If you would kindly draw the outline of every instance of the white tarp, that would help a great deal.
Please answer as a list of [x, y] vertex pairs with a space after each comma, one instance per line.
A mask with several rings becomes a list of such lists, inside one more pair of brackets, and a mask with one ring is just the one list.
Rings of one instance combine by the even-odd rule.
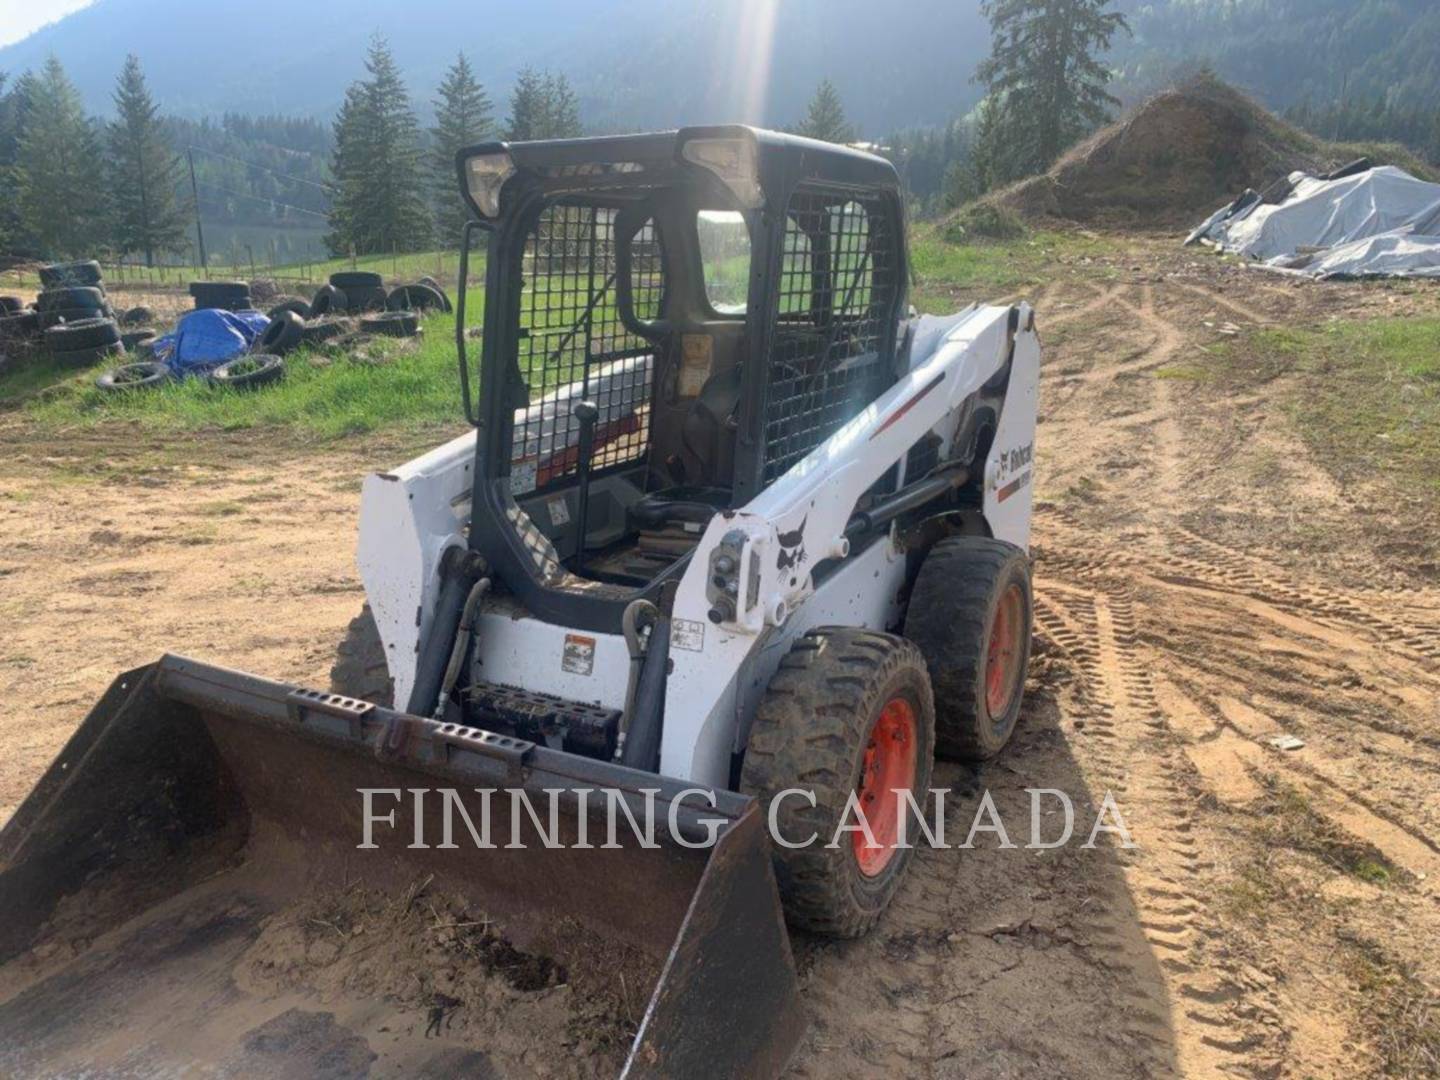
[[1320, 277], [1411, 276], [1440, 277], [1440, 184], [1422, 181], [1394, 166], [1363, 170], [1339, 179], [1322, 179], [1303, 173], [1291, 174], [1288, 194], [1278, 202], [1267, 202], [1251, 191], [1220, 211], [1192, 233], [1187, 242], [1209, 241], [1224, 251], [1257, 260], [1269, 268]]

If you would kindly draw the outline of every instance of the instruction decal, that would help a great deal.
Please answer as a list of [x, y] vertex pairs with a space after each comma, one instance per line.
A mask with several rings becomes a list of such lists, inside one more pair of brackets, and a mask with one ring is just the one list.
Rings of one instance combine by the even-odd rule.
[[570, 633], [565, 636], [561, 666], [563, 670], [570, 673], [589, 676], [593, 673], [596, 639], [588, 636]]

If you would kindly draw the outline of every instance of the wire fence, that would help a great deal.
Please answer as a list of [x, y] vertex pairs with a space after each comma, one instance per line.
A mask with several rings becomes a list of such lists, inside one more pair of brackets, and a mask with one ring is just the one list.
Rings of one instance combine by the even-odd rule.
[[[268, 251], [241, 244], [236, 251], [223, 251], [209, 255], [205, 269], [198, 264], [145, 266], [142, 261], [99, 259], [102, 278], [107, 289], [147, 292], [185, 290], [193, 280], [272, 280], [282, 292], [299, 292], [320, 287], [335, 272], [350, 269], [368, 270], [382, 274], [388, 281], [396, 283], [431, 276], [448, 288], [454, 284], [459, 268], [459, 252], [445, 250], [344, 257], [280, 262], [273, 247]], [[0, 269], [0, 293], [40, 291], [39, 263]], [[485, 260], [472, 254], [467, 285], [483, 284]]]

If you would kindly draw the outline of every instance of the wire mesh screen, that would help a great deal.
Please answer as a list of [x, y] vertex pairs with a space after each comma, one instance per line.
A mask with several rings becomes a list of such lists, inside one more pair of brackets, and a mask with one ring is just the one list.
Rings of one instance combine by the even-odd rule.
[[793, 196], [788, 207], [779, 289], [777, 321], [766, 404], [764, 478], [766, 484], [780, 476], [852, 418], [893, 381], [893, 373], [883, 354], [893, 328], [888, 323], [895, 296], [898, 261], [892, 225], [880, 198], [801, 190]]
[[[571, 413], [575, 402], [588, 398], [599, 407], [591, 466], [596, 471], [636, 461], [648, 450], [648, 417], [653, 368], [652, 345], [623, 326], [617, 304], [616, 211], [609, 207], [556, 203], [543, 210], [525, 241], [518, 366], [529, 388], [531, 405], [515, 415], [511, 472], [512, 490], [518, 495], [560, 483], [578, 471], [580, 426]], [[632, 292], [637, 317], [656, 318], [665, 287], [659, 241], [653, 222], [647, 221], [632, 239]]]

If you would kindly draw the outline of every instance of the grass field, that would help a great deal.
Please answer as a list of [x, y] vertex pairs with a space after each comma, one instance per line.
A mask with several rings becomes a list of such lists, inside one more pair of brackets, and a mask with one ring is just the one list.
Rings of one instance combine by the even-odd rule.
[[1257, 335], [1256, 347], [1301, 374], [1300, 390], [1289, 403], [1301, 435], [1344, 472], [1354, 474], [1390, 470], [1417, 490], [1440, 491], [1440, 317], [1337, 321], [1321, 328], [1268, 330]]
[[[156, 390], [124, 394], [103, 393], [93, 383], [104, 366], [80, 372], [65, 371], [45, 359], [13, 375], [0, 376], [0, 408], [23, 409], [29, 418], [50, 428], [88, 427], [115, 422], [138, 423], [144, 428], [159, 430], [229, 430], [276, 427], [306, 438], [330, 439], [395, 426], [452, 425], [463, 421], [454, 335], [455, 315], [436, 314], [424, 320], [423, 335], [415, 339], [377, 338], [353, 356], [338, 350], [299, 350], [286, 358], [286, 376], [282, 383], [249, 393], [216, 388], [202, 379], [187, 379]], [[484, 295], [473, 289], [468, 302], [478, 321]], [[471, 350], [472, 367], [478, 363], [479, 341]]]
[[[454, 316], [435, 315], [425, 320], [423, 337], [417, 342], [376, 341], [362, 358], [324, 352], [291, 354], [284, 382], [257, 392], [239, 393], [215, 388], [195, 378], [152, 391], [122, 395], [102, 393], [93, 385], [100, 368], [76, 373], [41, 355], [0, 376], [0, 410], [23, 410], [29, 418], [51, 428], [90, 427], [118, 421], [156, 430], [283, 428], [305, 438], [330, 439], [391, 427], [454, 423], [462, 416], [454, 340]], [[949, 313], [973, 298], [996, 298], [1038, 280], [1047, 262], [1058, 257], [1075, 258], [1107, 249], [1107, 241], [1066, 234], [1038, 234], [1012, 241], [961, 246], [947, 242], [933, 227], [916, 228], [911, 255], [916, 281], [911, 300], [923, 311]], [[378, 271], [391, 281], [414, 279], [443, 265], [452, 277], [457, 271], [454, 255], [432, 253], [358, 260], [359, 267]], [[483, 303], [483, 255], [472, 264], [469, 325], [478, 325]], [[348, 259], [311, 266], [316, 281], [352, 265]], [[537, 390], [551, 386], [553, 373], [546, 370], [532, 380]], [[479, 341], [472, 350], [472, 367], [478, 364]], [[571, 315], [559, 319], [568, 327]]]

